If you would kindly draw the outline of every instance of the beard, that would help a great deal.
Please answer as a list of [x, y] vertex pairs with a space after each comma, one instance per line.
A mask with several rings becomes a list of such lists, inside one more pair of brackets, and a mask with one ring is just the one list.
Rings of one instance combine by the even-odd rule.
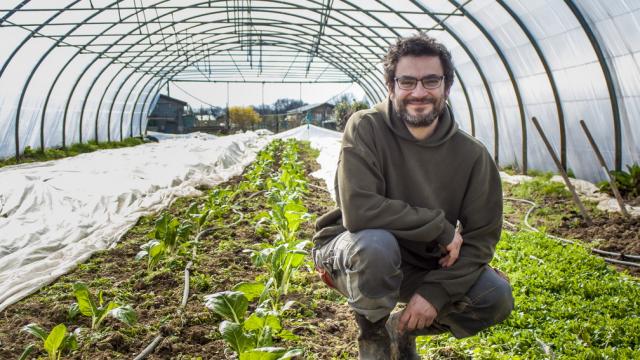
[[[433, 124], [442, 112], [445, 106], [445, 97], [438, 97], [427, 96], [422, 98], [408, 97], [401, 100], [396, 98], [393, 102], [393, 106], [400, 119], [408, 126], [413, 127], [427, 127]], [[406, 107], [408, 103], [421, 104], [432, 104], [432, 108], [429, 112], [413, 115], [409, 113]]]

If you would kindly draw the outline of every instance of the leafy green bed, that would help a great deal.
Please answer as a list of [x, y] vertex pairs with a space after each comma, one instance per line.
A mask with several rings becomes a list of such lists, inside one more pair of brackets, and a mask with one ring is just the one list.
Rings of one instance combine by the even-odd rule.
[[438, 358], [513, 359], [640, 359], [640, 280], [617, 272], [601, 259], [591, 255], [580, 246], [564, 245], [543, 235], [526, 232], [509, 233], [505, 231], [492, 264], [509, 274], [514, 291], [516, 306], [510, 317], [503, 323], [474, 337], [458, 340], [450, 336], [424, 337], [419, 342], [423, 352]]
[[[99, 143], [92, 141], [82, 144], [74, 144], [66, 148], [60, 148], [46, 149], [43, 151], [35, 150], [29, 147], [26, 147], [23, 154], [21, 154], [20, 163], [45, 161], [57, 159], [74, 156], [103, 149], [109, 149], [127, 147], [143, 144], [145, 142], [140, 138], [132, 137], [119, 142], [107, 142]], [[17, 164], [15, 157], [0, 160], [0, 168], [11, 165]]]

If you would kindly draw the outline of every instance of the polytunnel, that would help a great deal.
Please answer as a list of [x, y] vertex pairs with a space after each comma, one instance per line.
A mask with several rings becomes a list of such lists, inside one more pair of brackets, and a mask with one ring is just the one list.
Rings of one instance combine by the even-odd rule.
[[514, 167], [526, 173], [527, 169], [556, 170], [530, 119], [538, 118], [564, 168], [572, 170], [577, 177], [594, 180], [604, 177], [578, 122], [584, 119], [610, 168], [619, 170], [638, 161], [640, 129], [634, 116], [638, 111], [637, 4], [629, 1], [381, 1], [94, 1], [5, 1], [0, 9], [1, 69], [0, 158], [19, 157], [27, 146], [35, 149], [64, 146], [94, 140], [102, 142], [143, 135], [147, 115], [162, 87], [169, 82], [355, 82], [374, 103], [386, 96], [380, 61], [389, 43], [398, 37], [424, 30], [451, 48], [456, 66], [456, 77], [449, 101], [462, 128], [482, 141], [501, 165]]
[[[384, 355], [371, 358], [488, 359], [628, 359], [640, 357], [640, 110], [640, 1], [618, 0], [60, 0], [4, 0], [0, 2], [0, 358], [181, 359], [363, 359], [366, 324], [378, 324]], [[342, 97], [349, 114], [389, 99], [382, 62], [391, 44], [422, 31], [450, 50], [455, 68], [453, 85], [446, 97], [451, 112], [429, 112], [446, 123], [442, 142], [400, 147], [372, 140], [344, 134], [302, 112], [292, 126], [280, 127], [283, 108], [264, 105], [264, 84], [355, 86], [365, 95], [364, 101]], [[227, 86], [226, 113], [190, 134], [156, 133], [152, 111], [169, 98], [181, 112], [189, 103], [169, 96], [170, 87], [220, 83]], [[275, 115], [275, 130], [230, 124], [229, 85], [262, 85], [262, 108], [246, 106], [264, 126]], [[404, 91], [440, 89], [444, 75], [430, 88], [434, 73], [396, 85]], [[390, 142], [419, 139], [406, 122]], [[336, 110], [338, 103], [305, 104], [300, 91], [300, 109], [319, 105]], [[344, 198], [357, 203], [346, 216]], [[382, 314], [381, 322], [358, 312]], [[453, 154], [450, 161], [428, 156]], [[347, 147], [355, 153], [346, 166]], [[366, 117], [356, 114], [350, 125]], [[389, 129], [397, 118], [388, 116]]]

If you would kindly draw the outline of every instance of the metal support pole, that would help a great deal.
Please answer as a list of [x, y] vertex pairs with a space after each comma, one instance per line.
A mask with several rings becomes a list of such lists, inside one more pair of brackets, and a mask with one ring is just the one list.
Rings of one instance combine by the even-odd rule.
[[554, 151], [552, 147], [540, 125], [536, 117], [532, 117], [532, 121], [534, 124], [547, 148], [559, 172], [563, 178], [567, 187], [572, 194], [574, 201], [578, 207], [586, 223], [591, 226], [593, 224], [591, 219], [578, 196], [576, 191], [569, 178], [560, 161]]
[[584, 120], [580, 120], [580, 124], [592, 148], [606, 175], [608, 181], [612, 189], [616, 199], [620, 207], [621, 211], [626, 218], [629, 218], [630, 216], [625, 207], [625, 205], [619, 191], [615, 181], [610, 177], [609, 170], [603, 157], [588, 128]]
[[226, 107], [226, 125], [227, 135], [230, 131], [230, 120], [229, 101], [229, 84], [227, 81], [226, 86], [226, 92], [227, 96]]

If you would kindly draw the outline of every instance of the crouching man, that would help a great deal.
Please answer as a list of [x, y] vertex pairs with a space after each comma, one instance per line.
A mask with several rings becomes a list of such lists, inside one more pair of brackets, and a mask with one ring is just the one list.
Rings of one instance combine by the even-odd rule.
[[[450, 53], [443, 45], [423, 33], [411, 37], [399, 39], [389, 50], [384, 59], [385, 78], [389, 93], [388, 98], [371, 109], [357, 112], [349, 119], [344, 133], [336, 180], [337, 208], [319, 218], [316, 225], [314, 260], [323, 280], [345, 296], [353, 310], [360, 330], [358, 339], [360, 359], [418, 359], [414, 337], [449, 332], [458, 338], [471, 336], [505, 319], [513, 308], [512, 289], [502, 274], [488, 266], [500, 236], [502, 221], [502, 197], [499, 173], [491, 156], [482, 144], [459, 129], [446, 102], [453, 81], [454, 69]], [[398, 302], [406, 303], [405, 310], [390, 314]]]

